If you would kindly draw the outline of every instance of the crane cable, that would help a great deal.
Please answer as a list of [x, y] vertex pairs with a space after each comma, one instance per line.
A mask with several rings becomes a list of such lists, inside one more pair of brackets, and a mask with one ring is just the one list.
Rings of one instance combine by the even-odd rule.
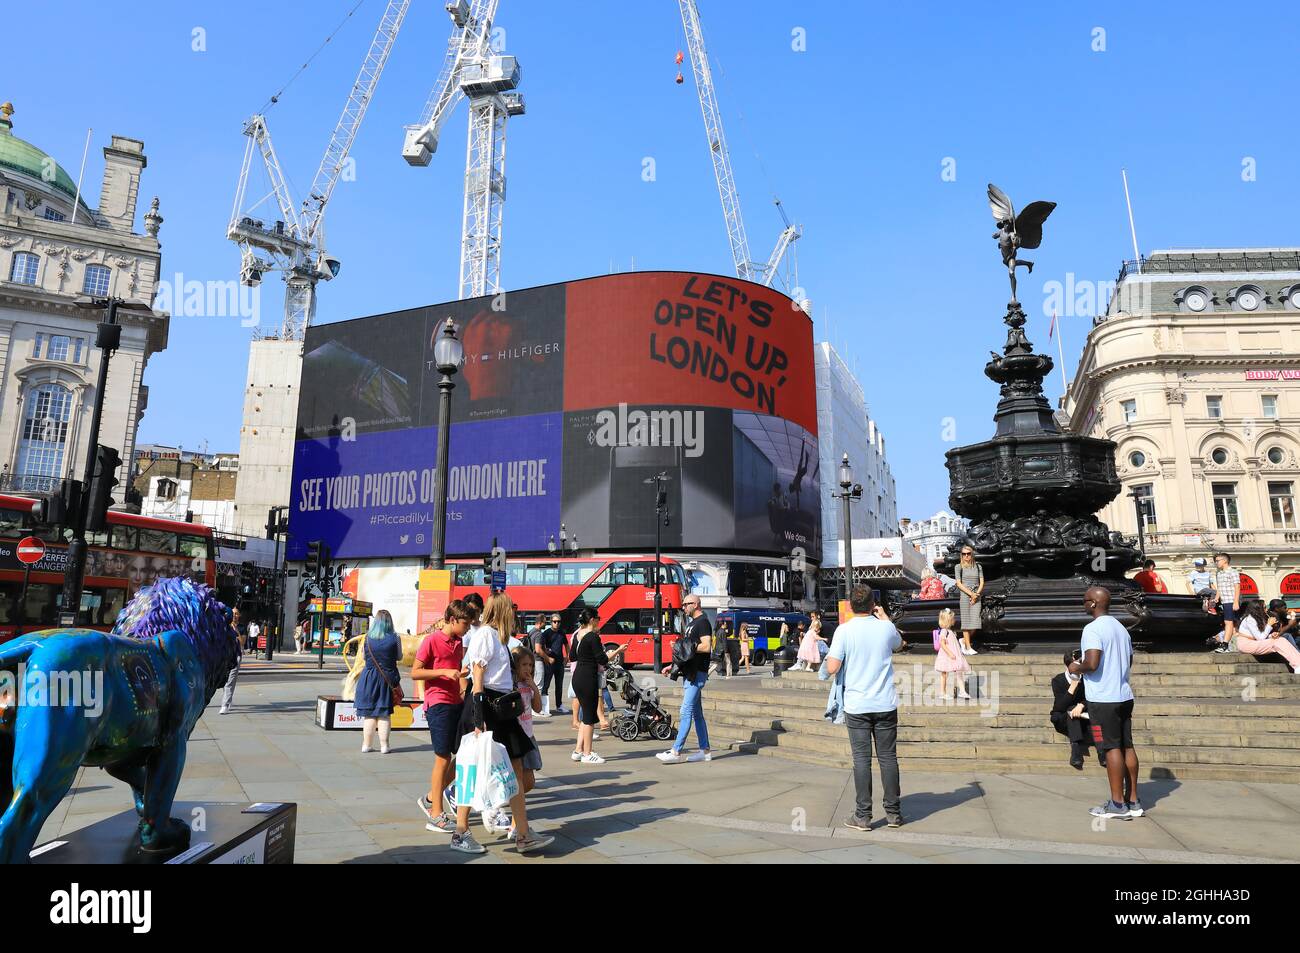
[[358, 0], [352, 8], [319, 46], [277, 92], [273, 94], [263, 106], [260, 112], [266, 113], [270, 107], [276, 104], [284, 93], [311, 64], [314, 60], [346, 24], [353, 15], [363, 4], [366, 0]]

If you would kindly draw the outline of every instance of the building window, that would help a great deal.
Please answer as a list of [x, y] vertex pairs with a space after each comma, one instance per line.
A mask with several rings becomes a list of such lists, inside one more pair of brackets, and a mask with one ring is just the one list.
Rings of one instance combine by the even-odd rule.
[[66, 217], [64, 214], [48, 206], [46, 206], [43, 211], [43, 219], [51, 221], [60, 222], [65, 221]]
[[39, 267], [39, 256], [26, 252], [18, 252], [13, 255], [9, 280], [15, 283], [36, 286]]
[[1222, 410], [1222, 397], [1219, 395], [1207, 395], [1206, 400], [1207, 416], [1212, 419], [1221, 419], [1223, 415]]
[[1270, 463], [1274, 465], [1278, 465], [1282, 464], [1285, 458], [1284, 450], [1277, 446], [1273, 446], [1267, 452], [1267, 458]]
[[1269, 481], [1268, 486], [1270, 505], [1274, 527], [1282, 529], [1296, 529], [1296, 523], [1293, 493], [1293, 484], [1289, 482], [1275, 482]]
[[1274, 419], [1278, 416], [1277, 411], [1277, 395], [1261, 395], [1262, 411], [1263, 417]]
[[1216, 524], [1217, 528], [1223, 530], [1233, 530], [1240, 529], [1240, 524], [1235, 483], [1212, 483], [1212, 491]]
[[35, 334], [34, 345], [32, 355], [32, 359], [38, 359], [42, 357], [42, 353], [45, 345], [46, 335], [42, 333]]
[[47, 360], [66, 362], [72, 349], [72, 340], [69, 336], [61, 335], [53, 335], [49, 339], [46, 355]]
[[86, 268], [83, 293], [89, 295], [97, 297], [103, 297], [107, 296], [109, 288], [111, 269], [101, 265], [91, 265]]
[[1130, 466], [1136, 469], [1144, 466], [1146, 462], [1146, 457], [1141, 451], [1133, 451], [1129, 456], [1129, 460]]
[[38, 386], [29, 393], [21, 426], [21, 438], [17, 462], [17, 474], [20, 480], [25, 477], [56, 479], [62, 476], [73, 393], [68, 388], [51, 383]]
[[1142, 515], [1144, 530], [1153, 531], [1157, 523], [1153, 489], [1153, 484], [1143, 484], [1134, 486], [1133, 490], [1136, 497], [1135, 507]]
[[1137, 408], [1135, 399], [1121, 401], [1121, 407], [1123, 418], [1126, 423], [1135, 421], [1137, 417]]
[[1228, 463], [1229, 459], [1229, 455], [1225, 448], [1217, 447], [1211, 453], [1211, 459], [1214, 464], [1222, 466]]
[[177, 485], [175, 481], [164, 478], [158, 481], [157, 488], [157, 497], [161, 500], [174, 500], [176, 496]]

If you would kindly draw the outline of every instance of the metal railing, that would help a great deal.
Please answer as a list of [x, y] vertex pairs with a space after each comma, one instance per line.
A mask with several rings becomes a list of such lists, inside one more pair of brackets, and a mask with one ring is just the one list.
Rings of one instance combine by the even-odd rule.
[[1189, 551], [1202, 552], [1217, 549], [1233, 550], [1250, 549], [1300, 549], [1300, 528], [1269, 529], [1196, 531], [1192, 530], [1180, 532], [1158, 531], [1144, 533], [1147, 552], [1158, 551], [1182, 552]]
[[16, 474], [2, 473], [0, 477], [0, 492], [7, 492], [23, 494], [45, 494], [56, 493], [61, 489], [63, 482], [62, 478], [28, 474]]

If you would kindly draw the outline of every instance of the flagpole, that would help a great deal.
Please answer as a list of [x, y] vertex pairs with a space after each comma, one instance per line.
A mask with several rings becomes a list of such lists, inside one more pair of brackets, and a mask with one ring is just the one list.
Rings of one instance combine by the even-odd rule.
[[1137, 272], [1141, 275], [1141, 258], [1135, 228], [1134, 219], [1126, 172], [1123, 168], [1121, 170], [1128, 216]]
[[83, 155], [79, 172], [71, 215], [71, 223], [75, 225], [78, 207], [80, 199], [80, 194], [90, 142], [93, 132], [93, 128], [88, 128], [87, 135], [83, 151]]
[[[1063, 386], [1063, 397], [1068, 394], [1068, 382], [1066, 374], [1064, 357], [1063, 352], [1063, 330], [1062, 333], [1057, 334], [1058, 352], [1060, 359], [1060, 363]], [[1055, 311], [1053, 314], [1053, 328], [1059, 323]]]

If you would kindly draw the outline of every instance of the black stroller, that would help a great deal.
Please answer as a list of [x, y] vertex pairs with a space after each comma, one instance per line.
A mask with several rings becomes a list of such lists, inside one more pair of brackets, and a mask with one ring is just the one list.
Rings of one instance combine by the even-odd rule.
[[611, 691], [617, 691], [628, 705], [611, 716], [611, 732], [622, 741], [635, 741], [644, 733], [657, 740], [664, 741], [673, 737], [672, 720], [659, 703], [656, 689], [652, 687], [643, 688], [638, 686], [630, 673], [621, 665], [615, 662], [610, 664], [605, 670], [606, 684]]

